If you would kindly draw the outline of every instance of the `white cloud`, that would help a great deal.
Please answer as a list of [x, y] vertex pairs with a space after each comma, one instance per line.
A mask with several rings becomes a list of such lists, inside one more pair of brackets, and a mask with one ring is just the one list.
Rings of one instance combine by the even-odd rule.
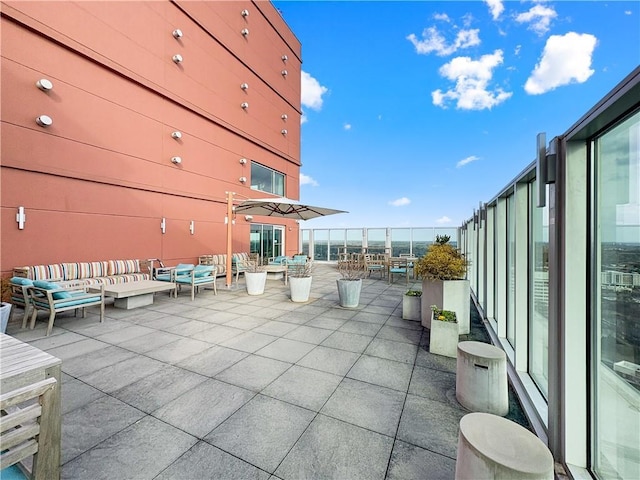
[[633, 14], [632, 11], [628, 10], [625, 10], [624, 13], [626, 15], [631, 15]]
[[389, 205], [397, 207], [409, 205], [412, 201], [408, 198], [406, 197], [402, 197], [392, 201], [388, 201]]
[[345, 130], [347, 131], [351, 130], [352, 126], [351, 124], [347, 123], [345, 123], [343, 127], [344, 129]]
[[512, 96], [512, 92], [506, 92], [497, 87], [491, 91], [488, 88], [493, 75], [493, 69], [503, 63], [503, 54], [502, 50], [497, 50], [492, 54], [483, 55], [479, 60], [473, 60], [469, 57], [456, 57], [439, 69], [440, 75], [456, 83], [454, 88], [444, 92], [439, 89], [432, 92], [432, 100], [434, 105], [445, 108], [448, 101], [456, 102], [456, 108], [466, 110], [476, 110], [489, 109], [505, 101]]
[[446, 216], [444, 216], [436, 220], [436, 223], [440, 224], [444, 224], [451, 223], [452, 220], [448, 217]]
[[313, 187], [319, 186], [318, 182], [310, 176], [300, 173], [300, 185], [308, 185], [315, 186]]
[[446, 13], [435, 13], [433, 16], [434, 19], [437, 20], [446, 22], [450, 22], [451, 21], [449, 17]]
[[377, 120], [382, 120], [383, 117], [380, 113], [377, 118], [379, 119]]
[[579, 34], [572, 31], [564, 35], [553, 35], [548, 38], [540, 60], [527, 80], [524, 88], [527, 93], [533, 95], [545, 93], [561, 86], [573, 83], [584, 83], [595, 72], [591, 67], [593, 52], [597, 43], [597, 38], [589, 34]]
[[322, 108], [323, 100], [322, 96], [329, 90], [320, 84], [316, 79], [312, 77], [309, 73], [302, 71], [301, 74], [301, 100], [302, 106], [310, 108], [314, 110], [319, 110]]
[[554, 9], [540, 4], [535, 4], [529, 11], [520, 14], [515, 17], [516, 22], [521, 23], [529, 23], [528, 29], [533, 31], [540, 36], [544, 35], [549, 30], [551, 22], [557, 15]]
[[478, 33], [478, 29], [459, 30], [453, 43], [448, 45], [443, 35], [438, 31], [436, 27], [431, 27], [424, 30], [422, 34], [422, 40], [418, 40], [415, 34], [411, 34], [406, 37], [414, 46], [417, 54], [427, 54], [434, 52], [439, 56], [444, 56], [451, 55], [459, 49], [475, 46], [481, 44]]
[[488, 6], [492, 16], [493, 20], [497, 20], [500, 16], [504, 10], [504, 6], [503, 5], [502, 0], [485, 0], [485, 2]]
[[479, 160], [480, 158], [474, 155], [467, 157], [457, 162], [456, 167], [456, 168], [460, 168], [472, 162]]
[[308, 117], [306, 115], [304, 111], [302, 111], [301, 119], [300, 121], [301, 125], [307, 122], [308, 121]]

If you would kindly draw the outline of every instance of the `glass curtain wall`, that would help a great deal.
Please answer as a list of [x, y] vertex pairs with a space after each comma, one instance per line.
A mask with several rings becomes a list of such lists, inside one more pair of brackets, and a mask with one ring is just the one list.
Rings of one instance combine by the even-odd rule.
[[594, 412], [594, 470], [601, 478], [640, 478], [640, 458], [638, 454], [640, 443], [640, 113], [636, 113], [596, 140], [594, 149], [595, 175], [595, 252], [596, 264], [592, 281], [595, 299], [594, 306], [595, 336], [593, 340]]
[[515, 256], [516, 222], [515, 195], [511, 194], [507, 199], [506, 232], [507, 232], [506, 243], [506, 252], [507, 256], [506, 260], [507, 272], [506, 278], [507, 284], [507, 297], [506, 312], [507, 316], [506, 333], [506, 337], [510, 344], [515, 348], [515, 291], [516, 287]]
[[407, 228], [405, 229], [391, 229], [391, 256], [397, 257], [401, 254], [411, 254], [411, 230]]
[[339, 253], [344, 249], [345, 243], [345, 230], [329, 230], [329, 261], [337, 261], [339, 257]]
[[363, 233], [362, 229], [346, 229], [346, 243], [347, 253], [361, 253], [363, 244]]
[[367, 230], [367, 248], [368, 253], [385, 253], [386, 241], [386, 229], [380, 229], [372, 228]]
[[[549, 292], [549, 206], [537, 208], [537, 179], [529, 183], [529, 313], [528, 317], [529, 339], [529, 373], [545, 398], [548, 398], [548, 328]], [[549, 198], [549, 189], [547, 185], [546, 190], [546, 198]]]
[[314, 260], [325, 261], [328, 259], [328, 246], [329, 230], [323, 230], [313, 230], [313, 246]]

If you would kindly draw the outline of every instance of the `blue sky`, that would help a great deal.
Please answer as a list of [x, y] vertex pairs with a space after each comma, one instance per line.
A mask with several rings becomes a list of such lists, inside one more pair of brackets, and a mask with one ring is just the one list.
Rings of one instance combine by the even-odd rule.
[[640, 63], [640, 3], [636, 1], [475, 1], [462, 2], [352, 1], [274, 1], [276, 7], [302, 44], [301, 202], [346, 210], [351, 212], [302, 222], [302, 228], [345, 227], [459, 226], [480, 202], [488, 201], [535, 158], [536, 133], [545, 131], [548, 139], [565, 132]]

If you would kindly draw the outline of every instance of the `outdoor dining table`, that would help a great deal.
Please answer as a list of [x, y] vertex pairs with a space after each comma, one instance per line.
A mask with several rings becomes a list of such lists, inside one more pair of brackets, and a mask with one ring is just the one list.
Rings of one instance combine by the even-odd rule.
[[49, 413], [50, 411], [48, 428], [44, 430], [51, 436], [40, 443], [47, 445], [46, 449], [38, 452], [38, 470], [46, 473], [46, 479], [56, 479], [60, 478], [61, 414], [61, 360], [41, 350], [4, 333], [0, 333], [0, 390], [3, 394], [20, 388], [26, 387], [51, 377], [56, 378], [57, 384], [53, 393]]

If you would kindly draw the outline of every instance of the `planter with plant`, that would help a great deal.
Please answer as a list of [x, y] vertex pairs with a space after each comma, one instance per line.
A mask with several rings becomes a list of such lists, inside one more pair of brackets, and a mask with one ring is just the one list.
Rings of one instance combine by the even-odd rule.
[[5, 333], [10, 316], [11, 312], [12, 305], [9, 301], [11, 296], [11, 288], [9, 279], [5, 278], [1, 278], [1, 291], [0, 314], [0, 332]]
[[311, 287], [313, 265], [309, 260], [303, 263], [294, 264], [288, 273], [288, 281], [290, 288], [291, 300], [294, 302], [307, 302], [309, 299]]
[[455, 312], [448, 310], [440, 309], [435, 305], [431, 305], [430, 312], [432, 317], [430, 333], [429, 350], [430, 353], [456, 358], [457, 356], [457, 347], [459, 336], [457, 317]]
[[466, 334], [470, 332], [470, 290], [469, 281], [464, 279], [467, 269], [468, 263], [463, 254], [449, 243], [450, 237], [437, 235], [434, 244], [430, 245], [425, 255], [415, 263], [415, 273], [422, 278], [422, 325], [426, 328], [431, 328], [431, 314], [430, 305], [442, 305], [443, 309], [454, 311], [458, 319], [459, 334]]
[[339, 262], [338, 267], [341, 278], [337, 279], [337, 284], [339, 300], [339, 306], [347, 308], [355, 308], [359, 305], [359, 301], [362, 285], [362, 279], [365, 273], [359, 262], [350, 259]]
[[409, 290], [403, 295], [402, 314], [402, 319], [417, 321], [421, 321], [421, 301], [422, 291], [418, 290]]
[[248, 295], [260, 295], [264, 293], [266, 283], [267, 273], [257, 260], [250, 260], [245, 262], [244, 269], [245, 284]]

